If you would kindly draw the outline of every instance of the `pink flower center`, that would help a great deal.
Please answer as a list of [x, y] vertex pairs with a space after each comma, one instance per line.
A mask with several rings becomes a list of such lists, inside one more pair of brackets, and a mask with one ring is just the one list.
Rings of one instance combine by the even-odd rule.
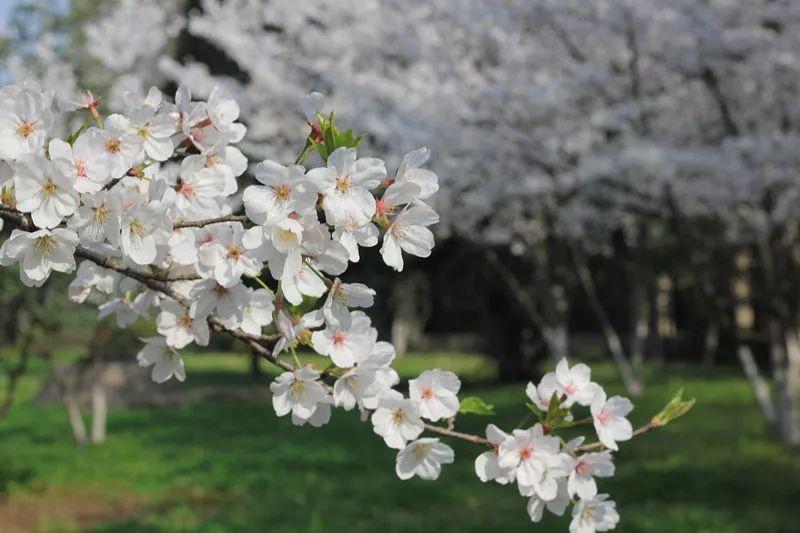
[[569, 382], [564, 388], [565, 391], [567, 395], [572, 395], [576, 393], [577, 389], [573, 382]]
[[377, 200], [376, 205], [376, 214], [379, 216], [386, 216], [394, 214], [396, 210], [395, 206], [386, 202], [383, 200]]
[[332, 337], [332, 341], [335, 346], [340, 346], [344, 344], [346, 340], [346, 335], [342, 332], [335, 332]]
[[121, 149], [121, 140], [116, 138], [111, 138], [106, 141], [105, 146], [106, 150], [111, 153], [119, 153]]
[[33, 134], [36, 130], [36, 126], [35, 122], [28, 122], [22, 121], [19, 125], [16, 131], [21, 137], [26, 138]]
[[611, 418], [608, 413], [603, 410], [602, 409], [595, 417], [598, 422], [602, 425], [606, 425], [610, 422], [610, 418]]
[[193, 184], [187, 182], [183, 182], [179, 192], [185, 197], [190, 198], [195, 196], [196, 192]]
[[185, 314], [182, 314], [179, 320], [179, 325], [184, 328], [190, 329], [192, 325], [192, 320], [188, 313], [183, 313]]
[[533, 457], [534, 451], [532, 446], [528, 445], [525, 446], [521, 448], [519, 453], [521, 460], [525, 461]]
[[336, 177], [336, 190], [342, 193], [348, 193], [351, 187], [351, 180], [349, 176], [343, 177]]
[[77, 177], [83, 178], [86, 177], [87, 173], [87, 166], [85, 161], [81, 160], [77, 160], [75, 164], [76, 171]]
[[217, 284], [216, 284], [213, 290], [218, 297], [224, 297], [228, 295], [229, 294], [229, 290], [221, 285]]
[[434, 395], [434, 391], [431, 387], [427, 386], [429, 387], [424, 387], [421, 392], [421, 398], [424, 400], [430, 400]]
[[576, 464], [575, 469], [577, 473], [585, 475], [590, 473], [590, 468], [589, 466], [585, 461], [581, 460]]

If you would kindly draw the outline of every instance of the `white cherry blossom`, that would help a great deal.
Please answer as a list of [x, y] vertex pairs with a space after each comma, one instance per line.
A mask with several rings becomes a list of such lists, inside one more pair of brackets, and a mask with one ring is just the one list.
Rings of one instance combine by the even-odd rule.
[[50, 141], [48, 148], [50, 159], [58, 166], [62, 173], [72, 181], [75, 191], [82, 193], [97, 193], [106, 184], [110, 176], [110, 168], [105, 146], [105, 140], [97, 128], [88, 128], [75, 142], [72, 146], [60, 139], [54, 139]]
[[486, 437], [492, 445], [492, 449], [481, 454], [476, 458], [474, 466], [476, 474], [481, 481], [485, 482], [493, 480], [501, 484], [505, 484], [512, 483], [515, 479], [515, 468], [501, 468], [499, 464], [499, 447], [506, 441], [514, 437], [506, 433], [493, 424], [488, 424], [486, 430]]
[[590, 500], [579, 500], [573, 508], [572, 513], [572, 520], [569, 527], [570, 533], [594, 533], [600, 531], [608, 531], [615, 528], [618, 523], [620, 518], [616, 508], [616, 504], [612, 501], [608, 499], [608, 494], [601, 494]]
[[27, 213], [31, 213], [32, 220], [37, 227], [44, 228], [53, 228], [59, 225], [63, 219], [75, 213], [78, 205], [78, 195], [73, 188], [71, 183], [56, 164], [40, 155], [28, 155], [17, 161], [14, 183], [18, 210]]
[[252, 335], [260, 335], [263, 327], [268, 325], [273, 322], [274, 302], [274, 297], [272, 293], [264, 289], [248, 289], [249, 298], [247, 304], [243, 309], [240, 327], [245, 333]]
[[254, 170], [254, 178], [264, 186], [253, 185], [246, 188], [243, 195], [243, 201], [248, 218], [257, 224], [269, 226], [277, 223], [289, 217], [292, 213], [303, 214], [310, 212], [314, 207], [317, 201], [317, 189], [306, 176], [304, 167], [298, 165], [284, 166], [274, 161], [266, 160], [258, 164]]
[[188, 309], [174, 301], [168, 300], [161, 303], [160, 312], [156, 321], [158, 333], [162, 335], [169, 346], [179, 349], [183, 348], [193, 342], [201, 346], [208, 345], [210, 332], [207, 321], [203, 318], [192, 318]]
[[429, 480], [437, 480], [441, 472], [441, 465], [453, 463], [454, 459], [454, 453], [452, 449], [437, 438], [421, 438], [410, 443], [398, 453], [396, 463], [396, 473], [400, 479], [406, 480], [416, 475], [422, 479]]
[[454, 416], [458, 412], [459, 406], [457, 395], [461, 385], [460, 381], [456, 375], [449, 371], [435, 369], [425, 371], [416, 378], [409, 381], [409, 397], [419, 405], [419, 411], [421, 416], [435, 422], [436, 421]]
[[407, 442], [417, 438], [424, 429], [424, 424], [421, 420], [417, 406], [413, 401], [406, 399], [397, 391], [390, 390], [378, 399], [377, 407], [372, 414], [371, 419], [375, 433], [382, 436], [387, 446], [397, 449], [403, 449]]
[[67, 273], [74, 271], [75, 267], [75, 261], [74, 257], [77, 240], [76, 234], [69, 230], [61, 228], [50, 230], [44, 229], [31, 232], [25, 232], [17, 229], [13, 230], [10, 237], [0, 246], [0, 265], [5, 266], [18, 262], [20, 263], [20, 279], [27, 287], [39, 287], [47, 280], [52, 271]]
[[634, 407], [629, 399], [617, 396], [606, 399], [605, 391], [599, 390], [595, 396], [590, 408], [595, 429], [599, 439], [605, 446], [614, 451], [618, 450], [617, 442], [629, 440], [632, 436], [632, 424], [625, 418]]
[[342, 225], [350, 218], [355, 219], [359, 225], [367, 224], [375, 213], [376, 203], [370, 190], [376, 188], [386, 176], [386, 170], [383, 162], [374, 158], [365, 158], [357, 159], [357, 149], [340, 147], [336, 149], [328, 158], [327, 167], [316, 168], [308, 171], [308, 177], [314, 181], [324, 197], [322, 206], [325, 211], [326, 220], [333, 225]]
[[345, 327], [338, 322], [334, 325], [328, 324], [324, 330], [312, 333], [313, 349], [322, 355], [328, 356], [335, 365], [341, 368], [348, 368], [367, 359], [377, 338], [377, 331], [371, 327], [369, 318], [361, 311], [352, 311], [349, 326]]
[[339, 325], [345, 328], [350, 327], [351, 317], [350, 308], [368, 308], [372, 306], [374, 302], [375, 291], [363, 284], [359, 283], [342, 283], [340, 279], [336, 278], [328, 291], [328, 295], [323, 306], [323, 310], [326, 320], [329, 325]]
[[566, 398], [563, 404], [568, 407], [575, 403], [584, 406], [590, 406], [599, 386], [591, 381], [591, 372], [588, 366], [582, 363], [575, 365], [570, 368], [566, 358], [564, 357], [557, 363], [555, 374], [561, 389]]
[[575, 457], [570, 457], [570, 472], [567, 487], [570, 496], [577, 496], [583, 500], [591, 500], [597, 495], [597, 486], [594, 477], [609, 477], [614, 475], [615, 470], [610, 451], [601, 451], [603, 452], [588, 453]]
[[141, 339], [146, 344], [137, 355], [138, 366], [145, 367], [153, 366], [151, 376], [153, 381], [157, 383], [163, 383], [174, 376], [178, 381], [182, 382], [186, 379], [186, 375], [183, 360], [175, 349], [167, 345], [165, 339], [159, 336]]
[[404, 265], [402, 251], [418, 257], [428, 257], [434, 245], [434, 238], [432, 233], [426, 226], [436, 224], [439, 220], [438, 214], [425, 204], [416, 203], [400, 212], [388, 228], [385, 234], [380, 252], [386, 264], [398, 271], [402, 271]]
[[309, 420], [315, 413], [322, 402], [326, 402], [328, 395], [319, 380], [320, 373], [306, 365], [292, 372], [284, 372], [269, 385], [273, 395], [272, 402], [276, 414], [280, 417], [291, 413], [293, 418], [296, 417], [301, 420]]
[[12, 161], [29, 154], [40, 154], [44, 146], [48, 134], [48, 130], [52, 127], [53, 119], [50, 107], [52, 100], [52, 95], [41, 91], [31, 86], [8, 86], [0, 90], [0, 159]]

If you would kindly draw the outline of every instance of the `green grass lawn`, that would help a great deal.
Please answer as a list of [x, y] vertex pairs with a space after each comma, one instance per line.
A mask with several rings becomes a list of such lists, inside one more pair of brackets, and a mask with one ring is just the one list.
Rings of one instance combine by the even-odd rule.
[[[37, 366], [22, 386], [23, 400], [0, 426], [0, 531], [11, 531], [9, 524], [37, 524], [40, 531], [147, 531], [333, 531], [338, 532], [411, 531], [566, 531], [566, 519], [547, 518], [538, 527], [528, 521], [524, 501], [513, 488], [482, 484], [474, 475], [472, 463], [478, 449], [455, 442], [456, 464], [445, 468], [439, 482], [399, 481], [393, 471], [395, 454], [353, 413], [335, 412], [332, 423], [321, 429], [294, 427], [287, 418], [277, 419], [269, 403], [221, 403], [120, 411], [110, 414], [108, 442], [102, 446], [79, 449], [72, 444], [64, 411], [58, 408], [33, 407], [25, 401], [36, 389], [44, 371]], [[611, 492], [623, 517], [618, 531], [677, 532], [787, 532], [800, 530], [800, 464], [797, 456], [772, 440], [745, 384], [735, 371], [717, 370], [708, 375], [691, 367], [669, 366], [652, 371], [646, 396], [635, 401], [634, 424], [645, 423], [680, 385], [699, 402], [693, 412], [673, 425], [625, 445], [617, 457], [618, 476], [601, 482], [601, 490]], [[459, 429], [479, 432], [489, 420], [510, 430], [525, 416], [523, 385], [486, 386], [494, 367], [480, 356], [433, 354], [407, 357], [399, 362], [400, 373], [407, 377], [426, 367], [456, 368], [467, 380], [467, 395], [479, 395], [497, 407], [493, 418], [463, 416], [458, 422]], [[187, 356], [188, 387], [194, 384], [252, 384], [244, 357]], [[595, 378], [619, 393], [611, 366], [596, 365]]]

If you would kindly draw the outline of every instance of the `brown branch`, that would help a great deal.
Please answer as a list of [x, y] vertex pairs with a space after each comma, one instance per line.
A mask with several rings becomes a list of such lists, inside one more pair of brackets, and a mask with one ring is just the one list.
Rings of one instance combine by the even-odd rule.
[[[649, 423], [635, 430], [632, 434], [632, 438], [634, 438], [644, 434], [652, 430], [664, 426], [649, 422]], [[588, 444], [586, 444], [578, 447], [573, 451], [578, 452], [584, 452], [603, 448], [604, 446], [600, 441]]]
[[229, 222], [244, 222], [248, 220], [247, 215], [229, 215], [225, 216], [193, 221], [178, 221], [173, 223], [173, 227], [174, 229], [190, 227], [202, 227], [213, 224]]
[[[189, 303], [180, 295], [170, 288], [167, 282], [174, 279], [142, 272], [122, 265], [115, 259], [98, 254], [79, 246], [76, 250], [76, 255], [93, 262], [99, 266], [119, 272], [138, 281], [152, 290], [160, 292], [171, 298], [185, 307], [189, 307]], [[263, 335], [255, 336], [247, 334], [239, 329], [233, 330], [226, 328], [218, 318], [212, 315], [208, 317], [209, 325], [217, 332], [221, 332], [241, 341], [254, 350], [270, 363], [286, 371], [295, 371], [293, 365], [279, 359], [265, 346], [260, 342], [277, 340], [281, 335]], [[456, 431], [450, 427], [443, 427], [430, 424], [424, 424], [425, 430], [431, 433], [462, 440], [483, 446], [494, 446], [489, 440], [479, 436]], [[30, 230], [35, 228], [27, 215], [5, 207], [0, 207], [0, 217], [21, 229]], [[603, 447], [602, 443], [598, 442], [579, 447], [575, 451], [586, 451]], [[651, 423], [633, 432], [634, 437], [642, 434], [658, 426]], [[228, 220], [210, 219], [216, 221], [208, 223], [223, 222]]]
[[443, 427], [430, 424], [425, 424], [425, 430], [434, 433], [441, 435], [460, 439], [480, 445], [492, 447], [493, 445], [489, 440], [475, 435], [459, 432]]

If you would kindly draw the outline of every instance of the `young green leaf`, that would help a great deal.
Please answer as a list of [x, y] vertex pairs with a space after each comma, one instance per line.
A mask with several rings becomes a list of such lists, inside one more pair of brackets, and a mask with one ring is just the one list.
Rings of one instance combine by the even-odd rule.
[[683, 398], [684, 389], [680, 388], [673, 397], [659, 413], [652, 418], [651, 423], [655, 426], [664, 426], [687, 413], [692, 408], [695, 403], [695, 399], [685, 400]]
[[460, 405], [459, 412], [466, 414], [470, 413], [485, 416], [494, 415], [493, 405], [487, 403], [479, 397], [467, 397], [462, 400]]

